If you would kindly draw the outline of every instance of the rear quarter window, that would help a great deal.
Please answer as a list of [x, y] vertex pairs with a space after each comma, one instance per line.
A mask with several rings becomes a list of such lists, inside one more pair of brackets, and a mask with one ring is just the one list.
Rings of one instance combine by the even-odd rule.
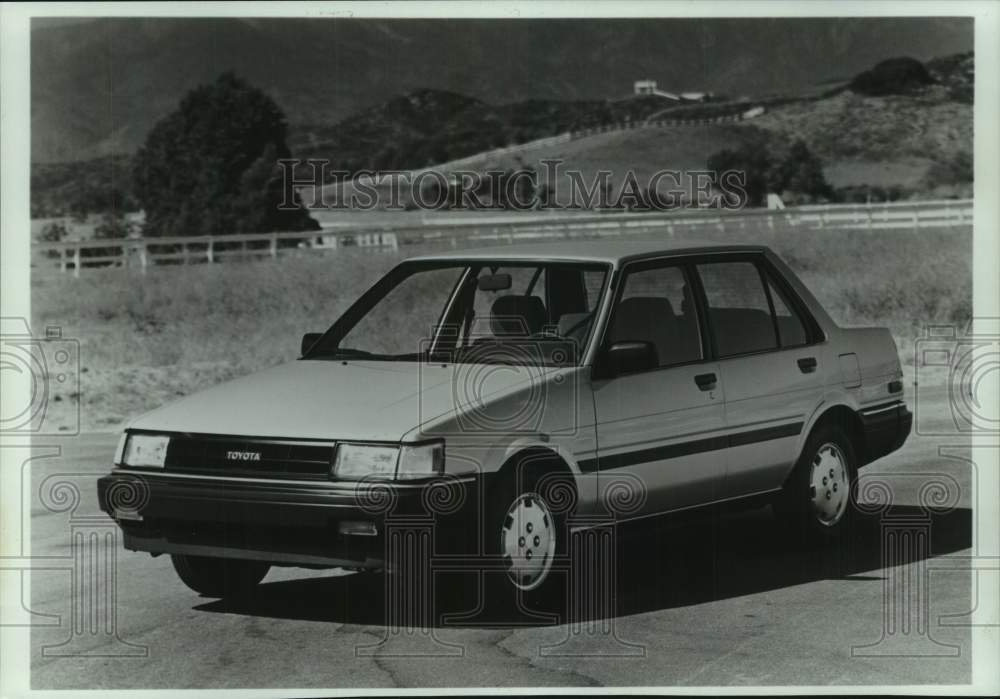
[[779, 342], [782, 347], [795, 347], [808, 344], [808, 334], [802, 319], [793, 309], [786, 296], [775, 284], [773, 279], [769, 273], [768, 278], [768, 288], [774, 307], [775, 317], [779, 335]]

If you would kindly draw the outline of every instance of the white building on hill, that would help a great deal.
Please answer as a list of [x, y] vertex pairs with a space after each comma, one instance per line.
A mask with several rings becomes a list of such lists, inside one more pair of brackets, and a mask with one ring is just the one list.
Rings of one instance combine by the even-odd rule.
[[657, 93], [657, 84], [655, 80], [637, 80], [634, 84], [634, 95], [652, 95]]
[[711, 93], [699, 92], [686, 92], [678, 94], [665, 91], [658, 89], [656, 80], [643, 79], [634, 82], [634, 94], [638, 96], [647, 95], [653, 95], [679, 102], [703, 102], [711, 98]]

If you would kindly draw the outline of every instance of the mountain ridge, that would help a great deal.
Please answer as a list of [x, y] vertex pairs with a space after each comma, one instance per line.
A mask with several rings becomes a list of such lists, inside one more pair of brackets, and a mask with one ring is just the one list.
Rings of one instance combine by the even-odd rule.
[[453, 91], [496, 106], [531, 100], [603, 101], [629, 96], [633, 80], [651, 78], [674, 90], [702, 90], [738, 95], [788, 92], [867, 67], [894, 55], [911, 55], [921, 60], [972, 49], [972, 21], [967, 18], [718, 19], [570, 20], [147, 19], [117, 18], [33, 24], [31, 54], [32, 161], [39, 162], [71, 161], [133, 153], [155, 122], [173, 110], [186, 91], [231, 69], [269, 93], [286, 111], [293, 135], [312, 124], [329, 125], [419, 87]]

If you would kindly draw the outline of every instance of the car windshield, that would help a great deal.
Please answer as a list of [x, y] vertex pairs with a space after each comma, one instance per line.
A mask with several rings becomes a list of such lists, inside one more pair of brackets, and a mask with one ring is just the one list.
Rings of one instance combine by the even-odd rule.
[[363, 295], [309, 350], [303, 359], [360, 359], [382, 361], [428, 361], [452, 363], [529, 364], [552, 366], [577, 366], [593, 330], [595, 317], [605, 290], [609, 266], [599, 264], [477, 261], [409, 262], [397, 266]]

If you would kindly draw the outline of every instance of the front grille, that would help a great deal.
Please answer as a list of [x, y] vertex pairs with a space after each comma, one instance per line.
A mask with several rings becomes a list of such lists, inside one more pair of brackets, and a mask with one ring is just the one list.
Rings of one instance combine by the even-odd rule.
[[210, 475], [269, 478], [328, 479], [332, 465], [336, 446], [331, 443], [315, 443], [278, 440], [244, 439], [234, 437], [172, 436], [167, 450], [165, 468], [170, 471]]

